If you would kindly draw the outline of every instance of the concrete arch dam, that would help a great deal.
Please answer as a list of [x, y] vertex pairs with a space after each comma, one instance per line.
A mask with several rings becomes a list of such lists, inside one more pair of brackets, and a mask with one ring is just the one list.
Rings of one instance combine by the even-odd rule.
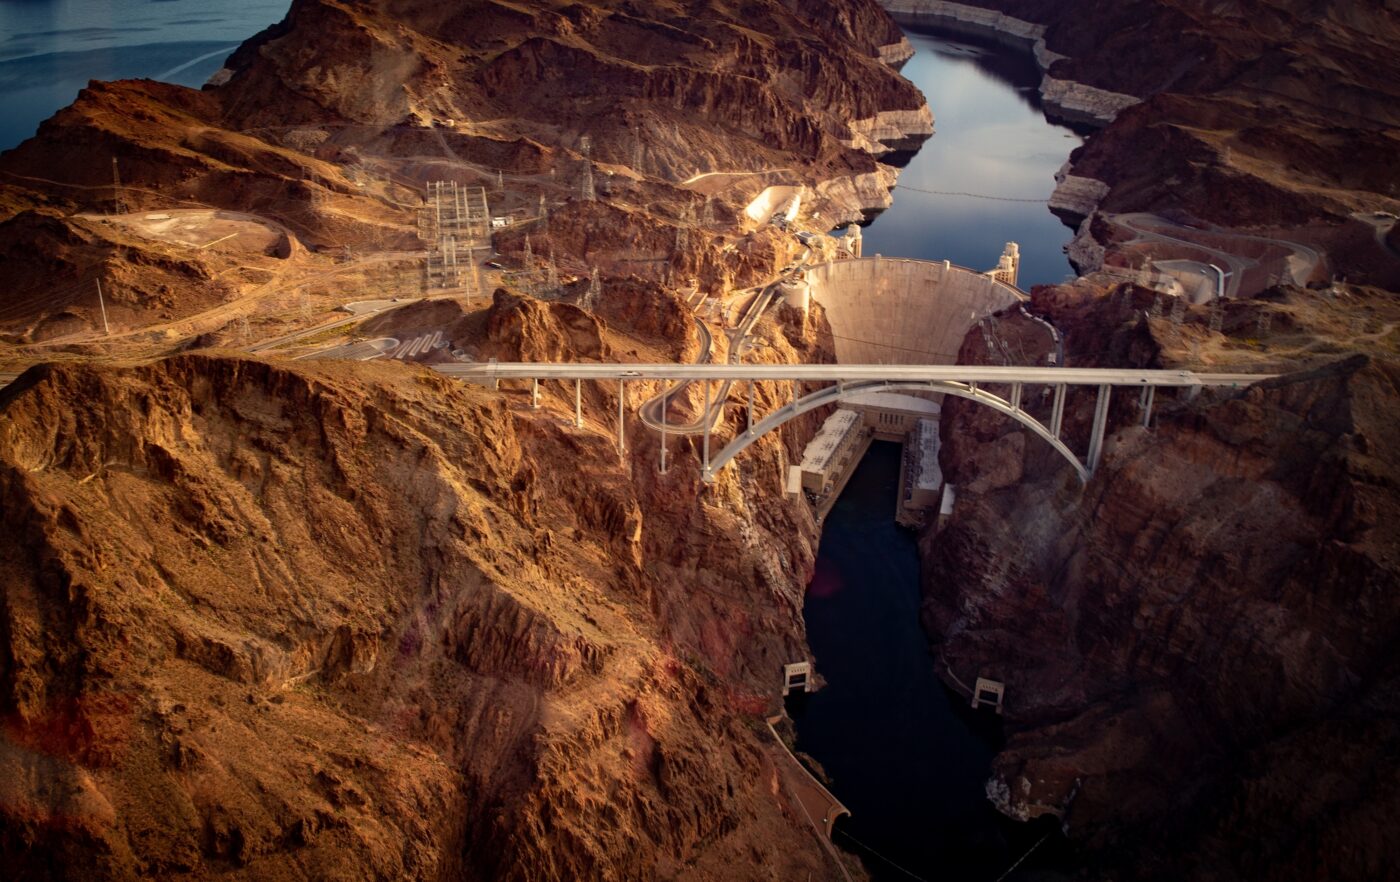
[[811, 300], [823, 306], [831, 331], [838, 364], [898, 364], [953, 365], [965, 335], [984, 317], [1027, 299], [1020, 290], [989, 275], [944, 262], [876, 257], [837, 261], [816, 266], [806, 271]]

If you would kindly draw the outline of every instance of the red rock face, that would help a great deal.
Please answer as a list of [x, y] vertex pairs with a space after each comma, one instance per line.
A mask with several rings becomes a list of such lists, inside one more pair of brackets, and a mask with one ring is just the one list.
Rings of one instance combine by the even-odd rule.
[[[1134, 286], [1099, 282], [1038, 289], [1030, 306], [1066, 335], [1067, 364], [1273, 371], [1286, 375], [1240, 393], [1158, 398], [1153, 426], [1144, 430], [1135, 394], [1115, 394], [1103, 467], [1085, 488], [1050, 448], [963, 401], [945, 408], [944, 471], [960, 489], [957, 509], [942, 529], [925, 535], [926, 621], [943, 662], [963, 682], [981, 674], [1006, 682], [1010, 735], [987, 791], [1000, 808], [1016, 816], [1061, 814], [1097, 876], [1166, 879], [1366, 879], [1385, 874], [1396, 847], [1397, 672], [1392, 651], [1400, 623], [1395, 592], [1400, 576], [1396, 453], [1378, 439], [1397, 435], [1396, 266], [1375, 226], [1352, 215], [1393, 207], [1400, 185], [1392, 162], [1396, 56], [1382, 49], [1400, 33], [1394, 4], [1313, 5], [1285, 0], [1097, 4], [972, 0], [1047, 27], [1046, 45], [1070, 58], [1052, 63], [1048, 75], [1142, 98], [1074, 153], [1070, 174], [1107, 182], [1102, 212], [1154, 211], [1181, 220], [1277, 231], [1322, 248], [1331, 272], [1373, 287], [1335, 285], [1318, 292], [1275, 286], [1223, 307], [1214, 325], [1203, 307], [1170, 317], [1171, 299]], [[1080, 232], [1107, 248], [1107, 262], [1138, 266], [1119, 231], [1096, 215]], [[1034, 359], [1045, 355], [1045, 337], [1013, 312], [999, 324]], [[1093, 400], [1085, 395], [1065, 413], [1069, 444], [1084, 451]], [[979, 334], [966, 340], [961, 356], [972, 363], [988, 357]], [[1030, 395], [1032, 412], [1048, 413], [1048, 404]]]
[[[827, 858], [774, 794], [768, 749], [743, 714], [764, 703], [782, 662], [801, 655], [800, 584], [812, 562], [814, 535], [784, 503], [733, 496], [725, 510], [697, 496], [692, 459], [682, 450], [670, 475], [654, 475], [654, 450], [639, 438], [636, 465], [620, 461], [607, 431], [577, 431], [532, 412], [524, 401], [388, 365], [280, 366], [237, 358], [189, 356], [138, 367], [39, 369], [0, 395], [1, 591], [0, 736], [0, 856], [16, 877], [203, 878], [218, 872], [257, 878], [445, 878], [714, 879], [821, 876]], [[737, 529], [735, 505], [752, 525]]]

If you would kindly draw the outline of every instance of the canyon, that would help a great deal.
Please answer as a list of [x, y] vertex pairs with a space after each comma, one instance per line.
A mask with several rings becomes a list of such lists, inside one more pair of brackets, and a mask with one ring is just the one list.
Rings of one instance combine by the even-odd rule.
[[[887, 160], [930, 137], [936, 111], [895, 69], [913, 53], [898, 24], [936, 24], [1012, 43], [1036, 59], [1046, 113], [1093, 131], [1064, 165], [1049, 205], [1077, 231], [1067, 250], [1080, 274], [996, 313], [997, 349], [978, 324], [938, 348], [962, 364], [1046, 364], [1278, 373], [1248, 389], [1162, 396], [1146, 426], [1137, 396], [1114, 396], [1102, 469], [1086, 484], [1044, 443], [993, 412], [950, 397], [944, 402], [940, 461], [957, 503], [920, 533], [922, 616], [937, 673], [954, 693], [980, 676], [1005, 684], [1005, 732], [986, 795], [1009, 818], [1056, 820], [1082, 878], [1381, 878], [1396, 847], [1400, 605], [1399, 457], [1387, 442], [1400, 435], [1400, 261], [1395, 256], [1398, 7], [1285, 0], [1128, 2], [872, 0], [433, 4], [416, 0], [296, 0], [284, 20], [243, 44], [203, 90], [143, 80], [94, 84], [0, 161], [0, 368], [22, 374], [0, 392], [0, 861], [16, 878], [845, 879], [867, 872], [828, 842], [790, 784], [789, 754], [770, 734], [783, 664], [809, 659], [802, 607], [822, 534], [809, 509], [779, 486], [823, 416], [812, 413], [759, 440], [711, 486], [699, 482], [700, 440], [647, 432], [635, 412], [662, 384], [543, 384], [538, 408], [528, 381], [471, 387], [424, 368], [438, 361], [669, 361], [836, 362], [853, 343], [833, 335], [857, 300], [773, 308], [747, 341], [710, 332], [798, 262], [834, 258], [829, 231], [888, 207], [899, 173]], [[458, 285], [435, 287], [443, 240], [424, 234], [435, 181], [482, 192], [504, 221]], [[1232, 297], [1213, 304], [1167, 297], [1152, 263], [1223, 254], [1239, 259]], [[805, 240], [744, 210], [798, 192]], [[424, 339], [443, 338], [405, 361], [306, 357]], [[1065, 436], [1081, 450], [1093, 419], [1092, 397], [1071, 398]], [[743, 432], [738, 394], [717, 408], [717, 442]], [[662, 401], [679, 419], [700, 413], [697, 384]], [[783, 382], [758, 389], [765, 411], [810, 390]]]
[[[1125, 3], [1108, 10], [1081, 3], [889, 1], [900, 21], [934, 22], [1026, 44], [1041, 62], [1046, 110], [1101, 127], [1067, 161], [1051, 206], [1079, 228], [1069, 251], [1082, 276], [1072, 284], [1035, 289], [1028, 310], [1065, 334], [1064, 364], [1187, 367], [1267, 366], [1287, 373], [1244, 394], [1161, 401], [1147, 428], [1138, 401], [1114, 400], [1105, 475], [1081, 488], [1058, 456], [999, 418], [959, 400], [945, 405], [942, 466], [960, 493], [952, 515], [922, 536], [924, 620], [950, 688], [982, 676], [1005, 683], [1008, 740], [995, 761], [987, 796], [1010, 816], [1057, 816], [1089, 857], [1090, 872], [1144, 878], [1370, 878], [1382, 876], [1395, 847], [1396, 682], [1392, 654], [1400, 622], [1390, 601], [1400, 576], [1394, 508], [1400, 464], [1384, 441], [1397, 430], [1397, 267], [1373, 221], [1397, 209], [1394, 106], [1396, 20], [1394, 4], [1317, 8], [1301, 3]], [[1249, 295], [1166, 315], [1150, 261], [1179, 255], [1152, 250], [1119, 219], [1132, 211], [1170, 219], [1192, 242], [1218, 244], [1240, 235], [1308, 243], [1325, 256], [1306, 279], [1283, 271], [1243, 276]], [[1038, 324], [1009, 312], [997, 325], [1002, 344], [1033, 362], [1054, 354]], [[968, 334], [958, 362], [1004, 364], [979, 334]], [[1086, 399], [1065, 413], [1070, 435], [1085, 438], [1093, 407]]]

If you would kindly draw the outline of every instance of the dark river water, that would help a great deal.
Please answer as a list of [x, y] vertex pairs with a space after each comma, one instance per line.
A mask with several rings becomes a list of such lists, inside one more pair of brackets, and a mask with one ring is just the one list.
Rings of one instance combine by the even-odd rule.
[[[808, 638], [826, 688], [792, 704], [800, 748], [824, 766], [834, 792], [853, 812], [836, 826], [836, 844], [860, 856], [876, 880], [908, 882], [912, 879], [993, 882], [1045, 835], [1046, 828], [1011, 823], [994, 811], [983, 792], [1000, 731], [994, 715], [974, 714], [936, 678], [928, 641], [919, 624], [919, 564], [914, 534], [894, 524], [900, 445], [874, 444], [825, 522], [816, 571], [804, 604]], [[1080, 137], [1045, 120], [1033, 90], [1040, 77], [1027, 55], [993, 45], [977, 45], [955, 38], [909, 33], [917, 54], [902, 71], [925, 92], [937, 119], [937, 131], [903, 171], [893, 205], [866, 229], [865, 253], [940, 259], [980, 269], [994, 265], [1005, 241], [1018, 241], [1023, 256], [1021, 286], [1060, 280], [1071, 271], [1061, 249], [1072, 233], [1040, 203], [926, 195], [911, 187], [1043, 200], [1054, 187], [1053, 176]], [[1066, 865], [1061, 841], [1054, 835], [1033, 853], [1019, 872]]]
[[1013, 847], [1003, 823], [983, 794], [996, 736], [990, 719], [974, 731], [970, 710], [964, 714], [934, 675], [933, 659], [919, 621], [919, 565], [913, 532], [897, 526], [893, 518], [901, 453], [900, 444], [876, 442], [826, 519], [816, 571], [804, 605], [808, 638], [826, 687], [793, 709], [800, 748], [821, 762], [836, 794], [853, 813], [837, 825], [836, 843], [860, 856], [877, 879], [909, 879], [896, 865], [928, 880], [993, 880], [1010, 864]]
[[[1020, 287], [1060, 281], [1073, 272], [1061, 248], [1073, 235], [1043, 204], [1056, 185], [1053, 176], [1082, 138], [1074, 132], [1045, 120], [1037, 92], [1040, 74], [1029, 54], [996, 45], [909, 31], [907, 35], [917, 52], [901, 71], [925, 93], [935, 117], [936, 135], [926, 143], [900, 175], [892, 207], [877, 217], [865, 231], [864, 254], [944, 260], [979, 270], [994, 267], [1006, 241], [1017, 241], [1022, 253]], [[971, 193], [979, 196], [934, 195], [920, 191]], [[1037, 200], [1029, 202], [997, 201], [984, 196]]]
[[222, 66], [222, 62], [241, 42], [284, 17], [291, 0], [240, 0], [236, 3], [201, 0], [0, 0], [0, 150], [11, 148], [35, 133], [39, 123], [72, 102], [80, 89], [93, 79], [150, 78], [195, 87], [202, 85]]

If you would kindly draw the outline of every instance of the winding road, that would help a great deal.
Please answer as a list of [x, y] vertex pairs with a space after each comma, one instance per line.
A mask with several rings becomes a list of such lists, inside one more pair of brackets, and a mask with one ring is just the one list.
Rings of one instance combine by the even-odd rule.
[[[708, 425], [712, 426], [728, 397], [734, 381], [726, 379], [721, 385], [718, 395], [711, 399], [710, 410], [692, 421], [680, 424], [669, 421], [669, 408], [672, 401], [686, 390], [694, 380], [686, 379], [642, 404], [638, 410], [638, 414], [643, 423], [653, 430], [682, 435], [702, 434]], [[765, 286], [751, 299], [737, 327], [728, 333], [730, 340], [728, 364], [737, 364], [753, 328], [778, 296], [778, 288], [781, 283], [795, 277], [805, 266], [811, 255], [810, 249], [805, 249], [801, 260], [786, 269], [781, 277]], [[695, 321], [702, 337], [702, 355], [696, 364], [708, 364], [712, 361], [713, 336], [707, 325], [697, 317]]]
[[[1132, 233], [1135, 237], [1129, 244], [1141, 242], [1163, 242], [1186, 247], [1198, 252], [1203, 252], [1224, 265], [1228, 271], [1224, 295], [1227, 299], [1238, 297], [1243, 276], [1249, 270], [1261, 265], [1261, 260], [1242, 256], [1187, 238], [1192, 232], [1215, 239], [1231, 239], [1262, 243], [1275, 247], [1281, 247], [1293, 252], [1282, 260], [1283, 266], [1295, 284], [1304, 284], [1312, 275], [1321, 260], [1320, 252], [1309, 246], [1291, 241], [1242, 233], [1212, 226], [1198, 228], [1182, 225], [1153, 214], [1140, 212], [1104, 216], [1108, 222]], [[1214, 274], [1205, 263], [1199, 263], [1203, 275], [1213, 279]]]

